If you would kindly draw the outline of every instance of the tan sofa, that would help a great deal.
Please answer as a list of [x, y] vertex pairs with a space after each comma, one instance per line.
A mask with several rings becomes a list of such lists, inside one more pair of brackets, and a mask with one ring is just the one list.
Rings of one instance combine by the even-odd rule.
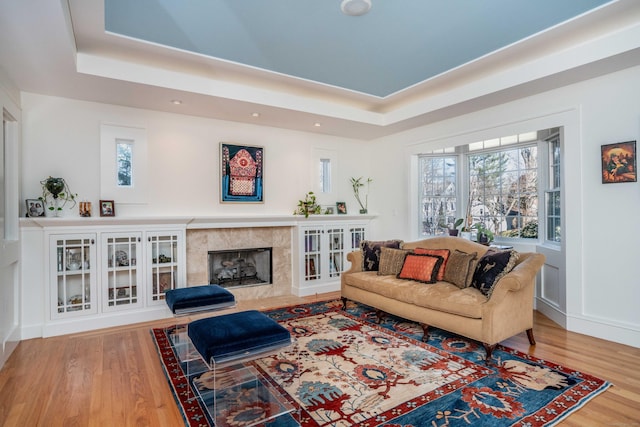
[[[449, 282], [441, 281], [431, 284], [399, 279], [392, 275], [382, 276], [375, 271], [362, 271], [362, 251], [348, 253], [347, 257], [352, 267], [341, 275], [341, 295], [345, 308], [348, 300], [356, 301], [376, 308], [380, 322], [385, 312], [420, 323], [424, 331], [424, 342], [428, 337], [428, 327], [433, 326], [481, 342], [485, 348], [488, 362], [497, 343], [516, 334], [526, 331], [531, 345], [535, 345], [533, 334], [533, 304], [535, 279], [544, 262], [544, 255], [536, 253], [520, 253], [515, 267], [497, 282], [489, 299], [474, 287], [461, 288]], [[413, 249], [418, 248], [459, 250], [468, 253], [478, 252], [478, 258], [487, 251], [489, 247], [458, 237], [437, 237], [419, 241], [403, 243], [403, 249]]]

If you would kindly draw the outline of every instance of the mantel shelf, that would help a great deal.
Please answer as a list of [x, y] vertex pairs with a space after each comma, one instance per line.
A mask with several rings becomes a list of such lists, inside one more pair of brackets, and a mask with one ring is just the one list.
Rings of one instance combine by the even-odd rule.
[[332, 215], [311, 215], [307, 218], [300, 215], [248, 215], [226, 216], [186, 216], [112, 217], [48, 217], [20, 218], [20, 228], [54, 228], [95, 227], [133, 225], [184, 225], [188, 229], [232, 228], [259, 227], [295, 226], [318, 222], [337, 221], [370, 220], [377, 216], [373, 214], [344, 215], [334, 214]]

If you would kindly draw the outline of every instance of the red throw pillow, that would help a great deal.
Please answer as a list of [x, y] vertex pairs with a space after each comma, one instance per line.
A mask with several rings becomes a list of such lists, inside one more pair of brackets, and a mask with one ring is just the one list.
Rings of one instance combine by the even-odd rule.
[[437, 280], [437, 273], [444, 259], [440, 256], [421, 254], [407, 253], [401, 271], [396, 277], [400, 279], [413, 280], [425, 283], [435, 283]]
[[413, 253], [420, 254], [425, 254], [437, 256], [440, 256], [444, 259], [438, 271], [437, 277], [436, 281], [440, 281], [444, 280], [444, 276], [447, 262], [450, 254], [450, 249], [436, 249], [416, 248]]

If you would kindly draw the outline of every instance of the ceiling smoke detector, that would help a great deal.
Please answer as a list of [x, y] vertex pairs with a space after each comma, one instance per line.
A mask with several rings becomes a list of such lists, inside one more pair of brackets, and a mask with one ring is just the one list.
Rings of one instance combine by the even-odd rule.
[[341, 4], [341, 9], [344, 14], [351, 16], [360, 16], [366, 14], [370, 10], [371, 6], [371, 0], [343, 0]]

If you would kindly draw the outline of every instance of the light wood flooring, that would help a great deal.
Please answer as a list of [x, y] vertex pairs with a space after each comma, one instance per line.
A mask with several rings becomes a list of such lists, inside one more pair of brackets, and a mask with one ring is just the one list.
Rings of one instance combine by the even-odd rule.
[[[162, 370], [150, 332], [150, 328], [176, 324], [176, 320], [168, 319], [160, 321], [43, 339], [32, 339], [21, 342], [0, 372], [0, 426], [10, 427], [51, 426], [179, 426], [184, 425]], [[640, 349], [565, 331], [542, 315], [536, 312], [534, 331], [538, 345], [530, 347], [525, 333], [507, 340], [503, 344], [538, 357], [589, 373], [612, 382], [613, 386], [562, 422], [560, 426], [593, 426], [640, 427]], [[291, 296], [240, 302], [235, 310], [275, 308], [299, 303], [340, 297], [338, 292], [314, 297], [300, 298]], [[178, 318], [180, 324], [206, 315]]]

